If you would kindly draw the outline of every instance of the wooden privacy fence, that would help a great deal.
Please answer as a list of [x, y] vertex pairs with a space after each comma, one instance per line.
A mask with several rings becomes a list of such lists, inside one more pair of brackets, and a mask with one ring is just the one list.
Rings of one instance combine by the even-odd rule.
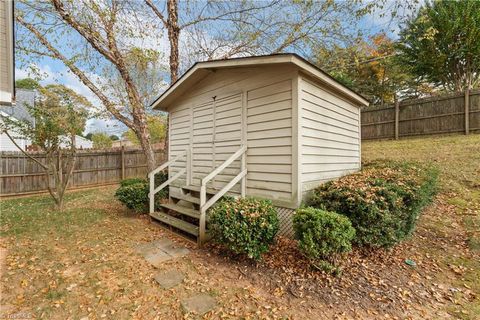
[[[399, 103], [398, 108], [393, 105], [381, 108], [377, 107], [369, 107], [362, 110], [361, 115], [361, 122], [362, 140], [383, 139], [423, 135], [451, 133], [457, 133], [480, 132], [480, 89], [470, 90], [469, 103], [466, 109], [464, 93], [458, 93], [435, 97], [403, 101]], [[467, 110], [469, 115], [467, 122], [465, 115]]]
[[[104, 150], [88, 150], [78, 151], [77, 155], [77, 159], [74, 170], [69, 182], [68, 189], [98, 186], [114, 184], [125, 178], [142, 177], [146, 177], [147, 171], [146, 158], [142, 150], [136, 149], [125, 149]], [[46, 183], [46, 176], [42, 168], [36, 163], [20, 152], [0, 152], [0, 196], [10, 196], [40, 193], [47, 190]], [[157, 165], [165, 161], [166, 156], [164, 150], [156, 150]], [[41, 153], [32, 153], [40, 162], [45, 163], [45, 155]]]

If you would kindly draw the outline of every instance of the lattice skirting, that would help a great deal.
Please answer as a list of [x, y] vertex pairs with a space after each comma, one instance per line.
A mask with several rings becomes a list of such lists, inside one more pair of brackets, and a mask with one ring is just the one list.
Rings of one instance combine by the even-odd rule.
[[292, 238], [294, 237], [293, 222], [293, 216], [296, 210], [282, 207], [277, 207], [277, 210], [280, 224], [279, 228], [279, 232], [278, 234], [282, 236]]

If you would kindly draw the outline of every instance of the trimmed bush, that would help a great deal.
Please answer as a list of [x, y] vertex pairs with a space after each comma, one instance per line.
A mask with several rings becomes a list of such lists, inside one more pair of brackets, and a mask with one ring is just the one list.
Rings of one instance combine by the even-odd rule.
[[356, 230], [355, 242], [360, 245], [366, 245], [376, 247], [391, 247], [409, 236], [414, 230], [416, 221], [421, 211], [432, 199], [436, 189], [438, 171], [430, 167], [423, 167], [413, 163], [389, 163], [378, 163], [374, 165], [365, 167], [362, 171], [327, 183], [316, 188], [312, 193], [307, 205], [340, 213], [347, 216]]
[[123, 187], [129, 186], [134, 184], [143, 183], [147, 183], [147, 181], [146, 179], [138, 178], [129, 178], [120, 181], [120, 186]]
[[327, 261], [333, 263], [338, 255], [344, 253], [351, 251], [351, 243], [355, 235], [355, 230], [348, 218], [340, 214], [310, 207], [298, 209], [293, 218], [293, 226], [296, 238], [299, 242], [299, 247], [302, 252], [311, 259]]
[[218, 243], [237, 254], [244, 254], [252, 259], [259, 260], [262, 254], [268, 251], [270, 245], [274, 240], [279, 228], [279, 222], [276, 209], [269, 200], [263, 200], [252, 198], [242, 198], [236, 199], [228, 197], [214, 205], [209, 211], [209, 217], [208, 226], [214, 241]]
[[[166, 170], [160, 172], [155, 175], [155, 186], [157, 187], [161, 185], [163, 183], [168, 180], [168, 171]], [[160, 191], [156, 194], [156, 198], [164, 199], [169, 197], [169, 189], [170, 188], [166, 187]]]
[[149, 198], [148, 199], [149, 187], [145, 181], [131, 184], [128, 184], [117, 189], [115, 196], [118, 200], [124, 204], [127, 208], [132, 209], [140, 213], [144, 213], [148, 212], [148, 208]]
[[[129, 179], [125, 179], [120, 182], [120, 186], [115, 193], [115, 197], [128, 208], [140, 213], [147, 213], [149, 206], [149, 182], [147, 179], [137, 178], [131, 178]], [[156, 199], [155, 207], [158, 208], [158, 202], [162, 199], [168, 198], [168, 186], [155, 195], [155, 201]], [[168, 179], [168, 173], [162, 172], [155, 175], [155, 186], [158, 186]]]

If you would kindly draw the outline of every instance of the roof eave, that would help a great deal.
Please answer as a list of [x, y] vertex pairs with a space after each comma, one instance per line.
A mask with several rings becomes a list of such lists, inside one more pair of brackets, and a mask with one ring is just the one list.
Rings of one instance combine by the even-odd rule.
[[191, 68], [164, 92], [151, 104], [151, 107], [158, 110], [167, 111], [168, 109], [168, 105], [164, 105], [165, 99], [188, 79], [200, 69], [214, 69], [224, 67], [241, 67], [262, 64], [291, 63], [312, 76], [337, 90], [341, 93], [361, 106], [369, 106], [369, 101], [356, 92], [341, 84], [333, 78], [318, 68], [296, 54], [283, 54], [285, 55], [261, 56], [257, 57], [237, 58], [224, 60], [200, 62], [195, 63]]
[[302, 70], [303, 70], [319, 80], [332, 87], [340, 92], [344, 95], [348, 96], [349, 98], [357, 103], [361, 106], [367, 106], [371, 103], [362, 96], [351, 89], [345, 86], [323, 71], [310, 63], [304, 59], [297, 55], [293, 55], [292, 59], [292, 63], [296, 65]]

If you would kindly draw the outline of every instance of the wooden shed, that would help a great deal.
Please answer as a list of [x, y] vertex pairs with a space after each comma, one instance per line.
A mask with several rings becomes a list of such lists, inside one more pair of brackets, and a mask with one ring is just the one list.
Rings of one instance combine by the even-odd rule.
[[[368, 101], [294, 53], [202, 62], [196, 63], [177, 81], [152, 103], [152, 108], [169, 112], [169, 160], [151, 173], [150, 213], [154, 218], [197, 237], [202, 242], [209, 227], [205, 224], [207, 209], [226, 193], [270, 199], [281, 213], [281, 224], [287, 229], [290, 215], [308, 195], [309, 191], [324, 182], [359, 170], [361, 165], [360, 107], [368, 105]], [[162, 205], [163, 212], [155, 212], [152, 195], [168, 185], [170, 192], [170, 203]], [[153, 185], [153, 175], [168, 167], [169, 181], [158, 187]]]

